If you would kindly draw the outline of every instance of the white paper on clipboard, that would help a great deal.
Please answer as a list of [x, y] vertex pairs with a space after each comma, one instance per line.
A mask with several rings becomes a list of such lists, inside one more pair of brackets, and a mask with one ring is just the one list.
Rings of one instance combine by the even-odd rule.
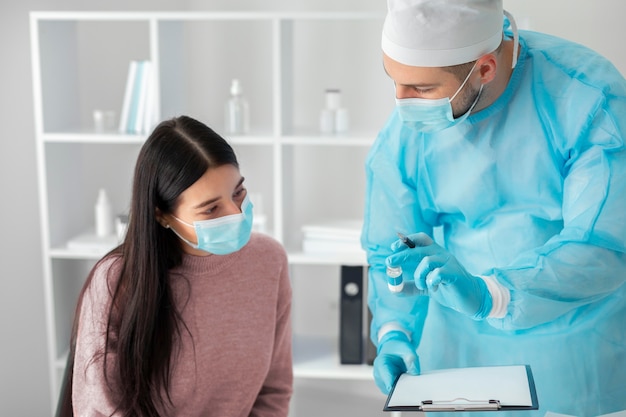
[[496, 409], [504, 410], [509, 409], [537, 409], [537, 402], [532, 375], [528, 366], [521, 365], [499, 366], [477, 367], [445, 369], [432, 371], [417, 375], [402, 374], [398, 379], [387, 400], [384, 411], [405, 410], [425, 411], [425, 403], [430, 411], [458, 411], [474, 409], [495, 409], [490, 406], [497, 403]]

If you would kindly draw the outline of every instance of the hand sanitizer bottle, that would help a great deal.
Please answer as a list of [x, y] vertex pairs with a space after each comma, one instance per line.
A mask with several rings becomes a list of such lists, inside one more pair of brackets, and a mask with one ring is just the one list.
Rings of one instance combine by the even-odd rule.
[[102, 237], [112, 235], [113, 231], [113, 219], [112, 208], [107, 194], [105, 189], [100, 189], [95, 207], [95, 227], [97, 236]]
[[248, 133], [249, 129], [249, 106], [247, 100], [242, 94], [242, 87], [240, 81], [237, 79], [233, 79], [231, 84], [230, 91], [231, 96], [226, 105], [225, 113], [226, 133], [238, 135]]

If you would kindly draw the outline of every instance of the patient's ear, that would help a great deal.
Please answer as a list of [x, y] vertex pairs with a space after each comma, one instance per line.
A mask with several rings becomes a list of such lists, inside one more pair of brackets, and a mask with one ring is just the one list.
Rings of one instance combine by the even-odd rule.
[[169, 228], [170, 227], [168, 222], [161, 210], [157, 207], [156, 209], [155, 207], [155, 216], [157, 221], [161, 226], [165, 228]]

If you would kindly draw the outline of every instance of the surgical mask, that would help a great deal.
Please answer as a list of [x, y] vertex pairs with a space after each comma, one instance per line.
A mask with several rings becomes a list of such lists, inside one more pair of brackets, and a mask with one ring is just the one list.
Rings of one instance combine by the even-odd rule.
[[253, 206], [247, 195], [241, 205], [242, 212], [237, 214], [229, 215], [214, 219], [195, 221], [190, 224], [174, 216], [175, 219], [183, 224], [194, 228], [197, 239], [197, 245], [184, 238], [172, 228], [175, 234], [182, 240], [194, 249], [198, 249], [218, 255], [225, 255], [233, 253], [239, 250], [248, 243], [251, 235], [253, 220]]
[[453, 113], [451, 103], [464, 87], [476, 66], [476, 62], [461, 85], [451, 98], [432, 99], [410, 98], [400, 99], [396, 99], [396, 104], [399, 115], [404, 124], [422, 132], [427, 133], [437, 132], [456, 125], [465, 120], [469, 115], [477, 103], [483, 88], [482, 83], [478, 93], [472, 104], [466, 113], [455, 119]]

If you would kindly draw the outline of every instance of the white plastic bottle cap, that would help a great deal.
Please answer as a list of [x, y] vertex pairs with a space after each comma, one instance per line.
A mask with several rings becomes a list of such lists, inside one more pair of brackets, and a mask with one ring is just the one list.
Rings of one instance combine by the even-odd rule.
[[230, 91], [231, 95], [238, 95], [242, 94], [242, 87], [240, 81], [237, 79], [233, 79], [231, 85]]

